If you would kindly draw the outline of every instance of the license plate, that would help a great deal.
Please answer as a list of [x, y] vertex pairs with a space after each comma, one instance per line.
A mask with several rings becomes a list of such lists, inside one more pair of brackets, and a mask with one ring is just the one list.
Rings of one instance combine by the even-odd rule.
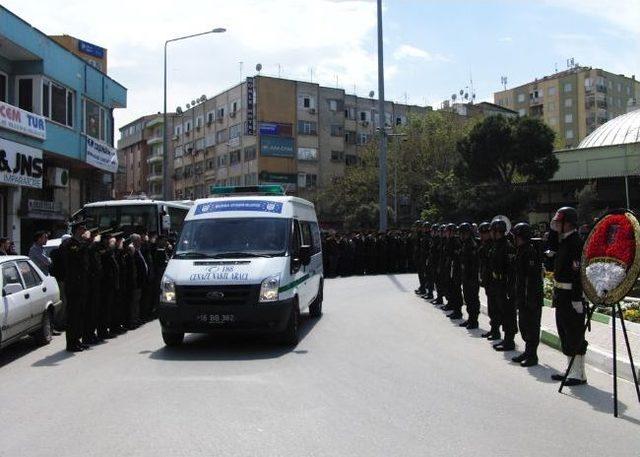
[[235, 315], [231, 314], [200, 314], [195, 317], [201, 323], [217, 325], [227, 324], [235, 322]]

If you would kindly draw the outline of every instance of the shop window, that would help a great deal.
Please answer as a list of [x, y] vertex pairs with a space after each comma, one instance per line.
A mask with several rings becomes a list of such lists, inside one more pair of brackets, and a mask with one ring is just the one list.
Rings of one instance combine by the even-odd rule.
[[18, 81], [18, 107], [27, 111], [34, 112], [33, 84], [33, 78], [19, 78]]
[[73, 101], [74, 97], [73, 91], [63, 86], [47, 80], [43, 80], [42, 89], [42, 115], [60, 124], [73, 127], [73, 111], [74, 105]]
[[86, 99], [84, 101], [85, 110], [84, 115], [84, 133], [93, 138], [103, 141], [105, 140], [106, 122], [106, 110], [96, 103], [90, 100]]
[[0, 101], [4, 102], [8, 102], [8, 88], [7, 75], [4, 73], [0, 72]]

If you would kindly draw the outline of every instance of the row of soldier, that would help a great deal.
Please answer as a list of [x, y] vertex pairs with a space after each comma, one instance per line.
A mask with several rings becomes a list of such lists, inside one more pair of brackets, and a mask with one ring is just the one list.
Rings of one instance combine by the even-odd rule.
[[57, 279], [65, 305], [66, 325], [66, 350], [72, 352], [78, 352], [133, 329], [155, 317], [159, 298], [160, 281], [170, 255], [170, 245], [165, 238], [140, 230], [127, 236], [122, 232], [111, 230], [88, 229], [88, 220], [78, 220], [71, 223], [72, 235], [64, 237], [59, 248], [51, 253], [50, 273]]
[[583, 242], [577, 231], [577, 214], [574, 208], [564, 207], [557, 212], [551, 223], [551, 229], [541, 240], [532, 238], [532, 227], [526, 223], [519, 223], [509, 232], [506, 220], [498, 218], [475, 226], [469, 223], [455, 224], [431, 224], [419, 221], [414, 226], [417, 242], [415, 254], [419, 283], [416, 293], [446, 311], [450, 311], [449, 318], [455, 320], [463, 318], [462, 310], [466, 308], [467, 318], [458, 325], [470, 329], [477, 329], [480, 306], [479, 291], [482, 286], [486, 294], [490, 329], [481, 336], [493, 342], [495, 351], [515, 351], [515, 336], [519, 330], [526, 347], [521, 354], [510, 359], [524, 367], [537, 366], [543, 301], [543, 273], [545, 269], [554, 273], [553, 307], [556, 311], [556, 322], [563, 352], [569, 358], [576, 357], [568, 376], [554, 375], [553, 380], [565, 381], [565, 385], [578, 385], [586, 383], [584, 360], [587, 344], [584, 338], [587, 307], [583, 298], [580, 277], [580, 259]]

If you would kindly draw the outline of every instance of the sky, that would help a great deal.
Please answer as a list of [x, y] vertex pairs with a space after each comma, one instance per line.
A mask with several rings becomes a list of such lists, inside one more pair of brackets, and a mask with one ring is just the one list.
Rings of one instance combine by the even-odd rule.
[[[2, 0], [4, 6], [47, 34], [68, 34], [108, 48], [108, 74], [128, 89], [128, 108], [114, 111], [117, 128], [141, 116], [162, 110], [163, 48], [165, 40], [221, 27], [227, 28], [227, 33], [208, 35], [170, 44], [168, 50], [168, 106], [171, 111], [202, 95], [212, 96], [255, 74], [256, 63], [262, 65], [262, 74], [315, 82], [365, 96], [372, 90], [377, 94], [376, 2], [372, 0], [127, 0], [98, 1], [94, 0], [53, 0], [30, 2], [22, 0]], [[473, 90], [478, 101], [493, 101], [493, 93], [501, 89], [501, 75], [506, 77], [510, 88], [566, 68], [569, 57], [579, 64], [640, 77], [640, 0], [384, 0], [383, 5], [385, 96], [391, 100], [438, 107], [455, 92]]]

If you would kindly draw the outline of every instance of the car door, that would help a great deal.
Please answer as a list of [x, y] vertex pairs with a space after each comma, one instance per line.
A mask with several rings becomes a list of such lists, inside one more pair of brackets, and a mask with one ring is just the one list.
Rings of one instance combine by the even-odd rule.
[[[313, 289], [312, 285], [313, 267], [311, 263], [308, 265], [304, 265], [300, 268], [303, 274], [303, 278], [307, 278], [300, 284], [301, 301], [300, 306], [303, 309], [308, 306], [313, 298]], [[307, 245], [312, 246], [312, 241], [309, 223], [306, 221], [298, 221], [300, 226], [301, 245]], [[301, 300], [303, 296], [305, 300]]]
[[[1, 265], [2, 285], [3, 291], [2, 296], [3, 318], [2, 324], [3, 340], [9, 339], [24, 332], [30, 326], [31, 320], [31, 309], [27, 299], [25, 297], [24, 285], [17, 268], [14, 262], [6, 262]], [[4, 292], [4, 287], [9, 284], [19, 284], [22, 289], [18, 292], [7, 295]]]
[[46, 305], [48, 295], [46, 289], [43, 285], [43, 279], [33, 266], [29, 260], [20, 260], [15, 262], [23, 281], [25, 289], [25, 297], [29, 303], [33, 319], [30, 323], [30, 326], [38, 325], [41, 321], [41, 317]]

